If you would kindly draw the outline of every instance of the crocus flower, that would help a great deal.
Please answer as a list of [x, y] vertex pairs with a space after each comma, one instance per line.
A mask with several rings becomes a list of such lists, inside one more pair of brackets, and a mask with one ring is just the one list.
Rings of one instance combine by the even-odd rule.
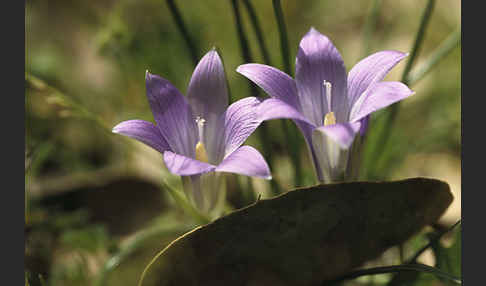
[[351, 175], [352, 164], [348, 164], [350, 154], [355, 153], [350, 151], [356, 134], [364, 135], [366, 131], [369, 117], [371, 113], [403, 99], [413, 94], [407, 86], [399, 82], [388, 82], [382, 81], [389, 71], [408, 54], [389, 50], [375, 53], [358, 62], [347, 75], [341, 55], [331, 41], [312, 27], [309, 32], [302, 38], [296, 59], [295, 80], [283, 72], [273, 67], [260, 64], [246, 64], [238, 66], [237, 71], [261, 87], [281, 108], [285, 104], [288, 109], [292, 108], [300, 115], [288, 114], [279, 114], [280, 118], [292, 118], [304, 135], [316, 172], [319, 181], [327, 182], [349, 180]]
[[[194, 71], [187, 90], [187, 98], [180, 93], [169, 81], [159, 76], [146, 72], [146, 93], [156, 124], [142, 120], [129, 120], [120, 123], [113, 128], [113, 132], [134, 138], [162, 153], [165, 164], [171, 173], [182, 176], [190, 176], [189, 184], [184, 184], [186, 194], [201, 209], [208, 211], [213, 207], [217, 199], [217, 190], [220, 184], [214, 183], [216, 176], [213, 172], [228, 172], [257, 177], [271, 179], [269, 168], [261, 154], [254, 147], [240, 145], [248, 138], [261, 122], [257, 114], [259, 99], [252, 97], [244, 98], [228, 106], [228, 93], [225, 75], [222, 63], [217, 52], [213, 50], [205, 55], [198, 64]], [[203, 181], [210, 181], [212, 185], [204, 187]]]

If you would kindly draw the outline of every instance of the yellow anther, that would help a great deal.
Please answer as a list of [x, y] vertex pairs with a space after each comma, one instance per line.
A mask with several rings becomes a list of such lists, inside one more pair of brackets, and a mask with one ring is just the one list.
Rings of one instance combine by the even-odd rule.
[[336, 120], [333, 112], [330, 112], [326, 114], [324, 118], [324, 126], [326, 126], [336, 124]]
[[204, 145], [200, 140], [196, 145], [195, 151], [196, 159], [202, 162], [208, 162], [208, 158], [205, 146]]

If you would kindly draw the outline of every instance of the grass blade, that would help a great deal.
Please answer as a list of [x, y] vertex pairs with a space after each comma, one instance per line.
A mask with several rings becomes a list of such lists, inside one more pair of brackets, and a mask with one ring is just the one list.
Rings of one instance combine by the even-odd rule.
[[193, 64], [196, 66], [199, 60], [199, 53], [198, 48], [190, 36], [179, 10], [174, 1], [175, 0], [168, 0], [166, 1], [172, 16], [173, 16], [175, 22], [178, 29], [185, 41], [188, 49], [190, 53]]
[[[435, 5], [436, 0], [429, 0], [425, 9], [422, 16], [418, 31], [416, 35], [414, 43], [404, 71], [402, 75], [402, 82], [408, 85], [408, 75], [418, 55], [423, 42], [426, 30], [432, 14], [433, 9]], [[373, 156], [372, 157], [374, 161], [369, 167], [375, 168], [379, 165], [376, 161], [381, 156], [377, 156], [379, 152], [382, 153], [383, 149], [387, 149], [387, 145], [389, 144], [389, 139], [391, 135], [396, 118], [399, 110], [400, 102], [397, 102], [389, 107], [389, 108], [383, 119], [384, 123], [382, 131], [378, 136], [381, 139], [377, 141], [382, 143], [374, 146], [372, 152]], [[386, 173], [382, 175], [386, 178]]]
[[[252, 56], [249, 47], [247, 38], [242, 25], [240, 9], [239, 8], [238, 0], [231, 0], [233, 11], [235, 18], [235, 23], [240, 44], [241, 51], [243, 60], [245, 63], [249, 63], [253, 62]], [[258, 134], [263, 147], [263, 151], [268, 163], [271, 170], [273, 170], [273, 161], [274, 159], [272, 155], [271, 143], [269, 135], [270, 134], [265, 124], [261, 124], [259, 128], [260, 129]], [[272, 179], [270, 182], [272, 193], [277, 194], [281, 193], [279, 185]], [[249, 82], [250, 92], [251, 96], [259, 97], [259, 93], [256, 86]]]
[[436, 268], [427, 265], [421, 264], [411, 264], [409, 265], [405, 264], [403, 265], [399, 265], [379, 267], [360, 270], [350, 273], [329, 281], [325, 281], [322, 285], [333, 285], [339, 282], [346, 280], [354, 279], [362, 276], [401, 272], [406, 271], [413, 271], [429, 273], [434, 275], [439, 278], [445, 279], [456, 284], [461, 285], [461, 279], [459, 278], [444, 272]]
[[[302, 182], [302, 168], [300, 162], [300, 158], [299, 153], [301, 145], [301, 141], [298, 140], [297, 131], [296, 127], [293, 125], [289, 125], [287, 121], [282, 121], [282, 127], [286, 141], [289, 142], [289, 150], [294, 169], [294, 183], [296, 187], [300, 186]], [[283, 64], [284, 70], [288, 75], [292, 76], [292, 70], [290, 62], [289, 44], [288, 43], [287, 31], [280, 1], [278, 0], [274, 0], [272, 1], [280, 37], [280, 44]]]
[[371, 49], [372, 35], [376, 27], [376, 24], [380, 9], [381, 8], [382, 0], [374, 0], [372, 4], [372, 7], [365, 24], [364, 31], [364, 42], [363, 47], [364, 45], [363, 52], [364, 52], [363, 57], [367, 56], [370, 53]]
[[410, 85], [413, 85], [425, 76], [440, 60], [444, 58], [458, 46], [461, 42], [461, 28], [459, 28], [451, 33], [447, 39], [425, 60], [422, 64], [410, 72], [406, 80]]
[[264, 60], [264, 64], [271, 65], [271, 62], [268, 50], [265, 43], [262, 30], [258, 19], [254, 9], [250, 1], [251, 0], [243, 0], [243, 2], [245, 6], [251, 21], [251, 23], [257, 38], [260, 50]]
[[290, 61], [289, 47], [287, 34], [286, 27], [283, 15], [281, 4], [279, 0], [272, 0], [275, 15], [279, 31], [280, 39], [280, 45], [282, 54], [282, 58], [284, 67], [284, 71], [289, 75], [292, 76], [292, 71]]

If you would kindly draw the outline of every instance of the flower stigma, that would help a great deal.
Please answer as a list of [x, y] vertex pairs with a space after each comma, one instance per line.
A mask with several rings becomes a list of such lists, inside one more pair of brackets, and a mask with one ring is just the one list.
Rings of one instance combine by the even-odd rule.
[[197, 117], [196, 119], [197, 127], [198, 125], [199, 140], [195, 148], [195, 156], [197, 160], [204, 162], [209, 162], [206, 149], [202, 141], [203, 140], [203, 136], [205, 119], [201, 118], [202, 117]]

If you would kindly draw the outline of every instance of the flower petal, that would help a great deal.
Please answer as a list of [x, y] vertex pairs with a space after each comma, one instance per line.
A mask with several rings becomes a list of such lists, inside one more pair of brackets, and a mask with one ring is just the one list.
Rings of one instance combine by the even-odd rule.
[[272, 179], [269, 167], [262, 155], [254, 148], [250, 146], [242, 146], [236, 150], [227, 157], [217, 166], [216, 171], [221, 172], [228, 172], [257, 177], [268, 179]]
[[197, 137], [197, 130], [195, 121], [192, 115], [191, 109], [184, 96], [167, 80], [159, 76], [151, 74], [147, 71], [146, 76], [146, 83], [147, 95], [153, 114], [154, 118], [161, 133], [169, 145], [171, 150], [179, 154], [182, 154], [190, 157], [194, 157], [195, 148]]
[[297, 95], [296, 85], [293, 79], [285, 73], [271, 66], [259, 64], [246, 64], [238, 66], [236, 71], [251, 80], [266, 92], [271, 97], [277, 98], [294, 107], [295, 109], [300, 111], [300, 104]]
[[188, 101], [192, 109], [193, 116], [204, 118], [204, 127], [203, 138], [198, 139], [204, 143], [207, 150], [209, 162], [214, 163], [219, 163], [222, 159], [223, 153], [221, 149], [223, 142], [224, 121], [219, 119], [228, 106], [228, 91], [224, 69], [221, 59], [216, 51], [212, 50], [205, 55], [199, 62], [194, 71], [187, 91]]
[[315, 168], [320, 182], [331, 183], [337, 181], [344, 181], [346, 174], [346, 167], [350, 148], [344, 148], [337, 142], [321, 129], [315, 129], [312, 135], [312, 145], [316, 156], [316, 160], [320, 169]]
[[262, 121], [276, 119], [289, 119], [298, 120], [307, 124], [311, 125], [313, 124], [306, 119], [303, 115], [292, 106], [288, 104], [283, 101], [276, 98], [268, 98], [263, 101], [259, 104], [257, 108], [258, 118]]
[[163, 137], [158, 128], [152, 123], [147, 121], [141, 120], [127, 120], [129, 121], [124, 121], [116, 125], [112, 130], [112, 132], [130, 137], [142, 142], [158, 151], [162, 153], [167, 150], [170, 150], [169, 145]]
[[392, 104], [415, 93], [406, 86], [406, 85], [400, 82], [378, 82], [365, 91], [355, 103], [350, 114], [350, 121], [353, 122], [357, 121], [372, 113], [373, 112]]
[[392, 68], [409, 54], [391, 50], [386, 50], [375, 53], [359, 61], [350, 71], [348, 77], [348, 99], [352, 106], [365, 91], [369, 86], [383, 80], [384, 78]]
[[[347, 118], [348, 107], [346, 95], [346, 80], [347, 81], [344, 63], [339, 52], [330, 40], [312, 27], [310, 30], [301, 40], [296, 60], [296, 75], [295, 79], [302, 108], [303, 114], [317, 126], [322, 125], [324, 116], [327, 112], [334, 111], [338, 122], [344, 122]], [[322, 89], [324, 80], [331, 83], [332, 87], [331, 105], [331, 110], [329, 110], [329, 105], [325, 91]]]
[[364, 136], [366, 133], [369, 125], [370, 115], [367, 115], [359, 121], [361, 124], [360, 132], [360, 136]]
[[360, 127], [360, 122], [354, 123], [339, 123], [331, 125], [318, 127], [312, 132], [320, 132], [328, 137], [340, 145], [340, 147], [344, 149], [348, 149], [351, 145], [354, 139], [355, 134], [359, 131]]
[[172, 173], [177, 175], [184, 176], [195, 175], [209, 172], [215, 170], [215, 166], [181, 155], [175, 153], [170, 151], [164, 151], [164, 161], [168, 170]]
[[218, 54], [214, 49], [205, 55], [200, 61], [193, 72], [187, 91], [188, 101], [192, 108], [193, 115], [201, 117], [206, 120], [213, 115], [219, 116], [225, 111], [228, 105], [228, 91], [223, 64]]
[[223, 115], [224, 119], [224, 145], [222, 149], [224, 151], [223, 156], [226, 156], [231, 153], [244, 143], [244, 142], [254, 131], [258, 127], [262, 120], [258, 118], [257, 107], [260, 103], [260, 100], [255, 97], [246, 97], [235, 102], [228, 107], [227, 111]]

